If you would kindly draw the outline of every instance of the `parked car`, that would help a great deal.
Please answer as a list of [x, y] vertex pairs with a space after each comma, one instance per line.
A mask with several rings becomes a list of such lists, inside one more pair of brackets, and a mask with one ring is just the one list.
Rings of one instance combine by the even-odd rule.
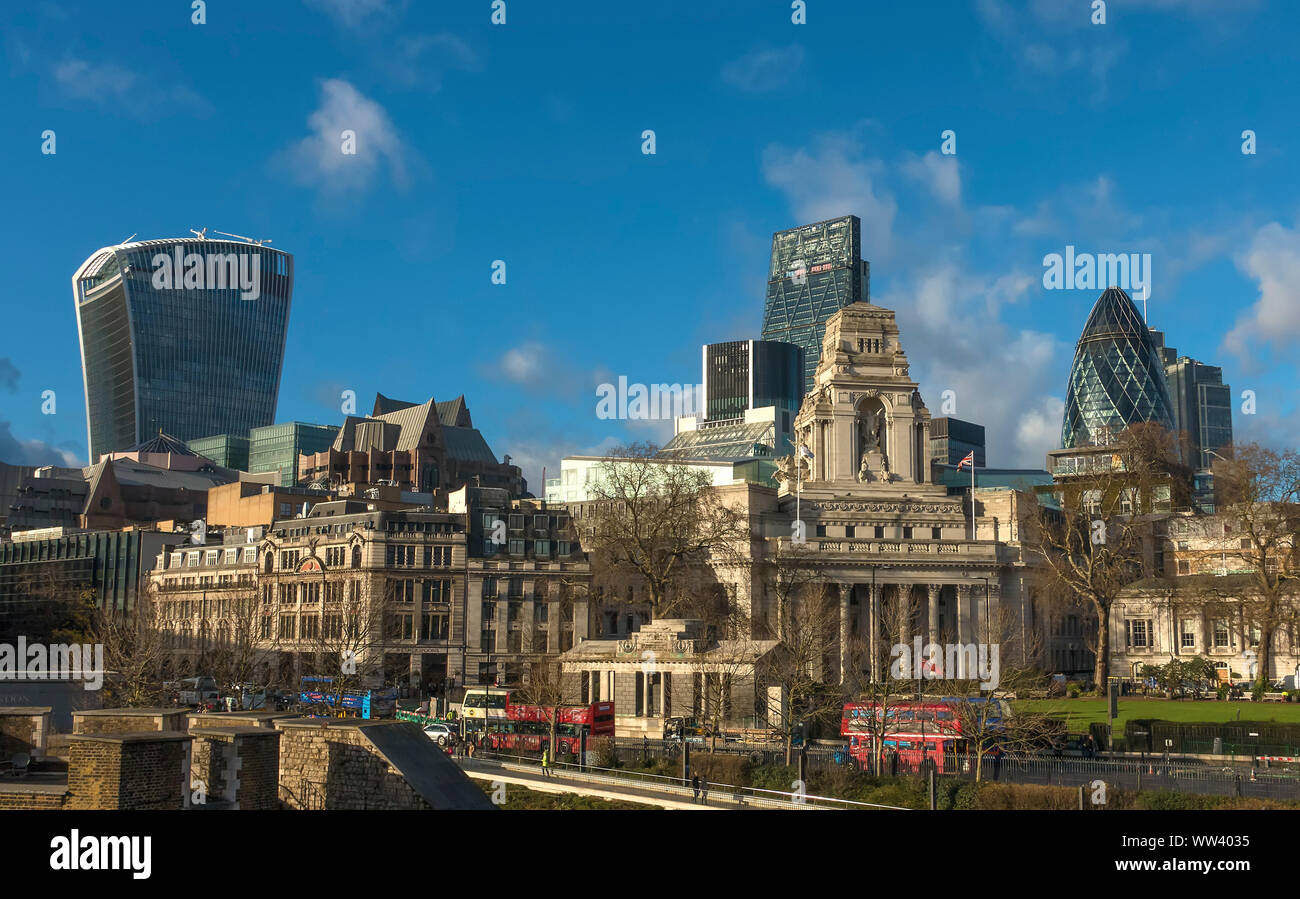
[[455, 740], [456, 735], [448, 725], [440, 723], [433, 723], [424, 727], [423, 730], [426, 736], [437, 743], [441, 747], [445, 747]]

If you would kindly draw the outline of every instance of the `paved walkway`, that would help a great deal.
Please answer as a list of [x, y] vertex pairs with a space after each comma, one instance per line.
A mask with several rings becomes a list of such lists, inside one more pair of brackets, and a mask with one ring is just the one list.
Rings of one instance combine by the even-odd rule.
[[507, 768], [496, 762], [476, 759], [456, 759], [466, 774], [474, 779], [517, 784], [540, 792], [557, 793], [572, 793], [604, 799], [634, 802], [677, 810], [722, 810], [719, 806], [698, 804], [669, 793], [643, 787], [616, 785], [606, 783], [596, 784], [567, 778], [559, 771], [550, 777], [513, 767]]

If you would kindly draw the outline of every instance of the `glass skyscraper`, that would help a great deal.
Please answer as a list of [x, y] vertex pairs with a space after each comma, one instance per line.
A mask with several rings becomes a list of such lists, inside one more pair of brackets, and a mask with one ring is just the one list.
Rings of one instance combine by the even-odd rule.
[[1068, 383], [1061, 444], [1066, 448], [1107, 445], [1129, 425], [1141, 422], [1154, 422], [1172, 430], [1174, 425], [1164, 367], [1156, 340], [1129, 296], [1116, 286], [1102, 293], [1091, 311], [1077, 345]]
[[851, 215], [777, 232], [773, 236], [771, 261], [761, 338], [795, 344], [803, 348], [803, 392], [811, 391], [827, 320], [838, 310], [852, 303], [869, 300], [869, 265], [861, 259], [861, 223], [858, 217]]
[[86, 395], [90, 462], [105, 453], [124, 450], [162, 431], [182, 441], [218, 434], [243, 434], [274, 422], [293, 284], [292, 255], [254, 243], [195, 237], [125, 243], [95, 251], [72, 278]]

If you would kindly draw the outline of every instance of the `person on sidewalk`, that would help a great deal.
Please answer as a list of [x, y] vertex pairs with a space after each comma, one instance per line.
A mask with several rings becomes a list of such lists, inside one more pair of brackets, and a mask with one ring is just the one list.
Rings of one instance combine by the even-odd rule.
[[691, 778], [691, 783], [693, 792], [692, 803], [698, 803], [700, 796], [700, 778], [698, 774], [693, 774]]
[[701, 803], [707, 805], [708, 793], [708, 779], [702, 777], [700, 783], [700, 789]]
[[542, 773], [544, 777], [550, 777], [550, 772], [549, 768], [550, 762], [550, 753], [549, 746], [543, 749], [541, 760]]

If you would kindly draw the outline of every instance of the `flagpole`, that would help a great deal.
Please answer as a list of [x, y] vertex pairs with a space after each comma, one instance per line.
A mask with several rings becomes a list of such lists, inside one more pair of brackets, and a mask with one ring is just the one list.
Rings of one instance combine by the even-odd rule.
[[796, 508], [796, 522], [801, 526], [802, 524], [800, 511], [801, 495], [801, 483], [802, 455], [797, 449], [795, 454], [797, 477]]
[[972, 541], [976, 541], [975, 508], [974, 496], [975, 482], [975, 463], [973, 459], [971, 461], [971, 514], [972, 536]]

